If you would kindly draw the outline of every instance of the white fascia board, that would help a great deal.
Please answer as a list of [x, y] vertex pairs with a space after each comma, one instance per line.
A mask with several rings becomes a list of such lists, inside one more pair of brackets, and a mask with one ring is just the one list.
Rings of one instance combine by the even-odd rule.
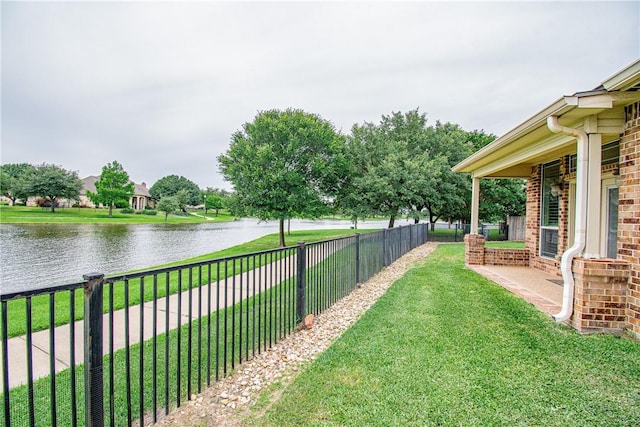
[[572, 97], [562, 97], [550, 105], [502, 136], [473, 154], [452, 168], [453, 172], [471, 172], [470, 168], [472, 165], [488, 155], [518, 139], [530, 132], [542, 126], [546, 126], [546, 118], [552, 115], [560, 115], [573, 108], [574, 108]]
[[629, 89], [640, 83], [640, 58], [639, 60], [602, 82], [602, 86], [608, 91], [624, 91]]
[[537, 163], [536, 159], [542, 156], [546, 153], [556, 150], [573, 142], [575, 138], [565, 135], [558, 135], [552, 134], [551, 137], [528, 146], [524, 149], [518, 151], [499, 160], [480, 167], [473, 172], [474, 176], [482, 177], [497, 174], [502, 170], [510, 168], [522, 163]]

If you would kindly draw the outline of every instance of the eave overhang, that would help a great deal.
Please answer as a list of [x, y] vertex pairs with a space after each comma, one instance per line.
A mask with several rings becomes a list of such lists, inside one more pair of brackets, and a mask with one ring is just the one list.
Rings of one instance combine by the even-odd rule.
[[561, 125], [583, 129], [588, 132], [593, 131], [610, 135], [604, 141], [615, 139], [623, 132], [624, 118], [624, 105], [640, 100], [640, 92], [609, 92], [603, 89], [562, 97], [488, 145], [453, 167], [454, 172], [469, 172], [475, 177], [510, 178], [526, 178], [530, 176], [532, 166], [575, 152], [575, 139], [567, 136], [552, 133], [545, 124], [548, 116], [557, 116]]

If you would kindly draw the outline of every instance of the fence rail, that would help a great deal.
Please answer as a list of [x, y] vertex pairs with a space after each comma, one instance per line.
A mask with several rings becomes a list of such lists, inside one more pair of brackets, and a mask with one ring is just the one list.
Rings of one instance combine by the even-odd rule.
[[136, 421], [153, 422], [215, 381], [227, 375], [239, 364], [266, 350], [291, 333], [307, 313], [319, 314], [390, 263], [428, 239], [427, 224], [419, 224], [365, 234], [183, 265], [109, 277], [96, 273], [87, 274], [84, 281], [61, 286], [0, 296], [1, 327], [0, 369], [1, 373], [0, 425], [9, 426], [37, 425], [102, 426], [130, 425]]

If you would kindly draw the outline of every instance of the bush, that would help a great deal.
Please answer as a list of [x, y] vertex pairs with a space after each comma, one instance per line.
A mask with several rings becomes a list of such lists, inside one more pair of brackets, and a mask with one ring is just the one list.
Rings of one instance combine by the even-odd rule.
[[120, 210], [121, 213], [126, 214], [134, 214], [135, 212], [135, 210], [131, 208], [124, 208]]
[[[37, 198], [36, 198], [35, 202], [38, 207], [45, 208], [50, 208], [51, 206], [51, 201], [48, 199], [39, 197]], [[57, 208], [59, 207], [59, 203], [57, 200], [55, 206]]]
[[150, 209], [146, 209], [140, 212], [144, 215], [156, 216], [157, 212], [158, 211]]

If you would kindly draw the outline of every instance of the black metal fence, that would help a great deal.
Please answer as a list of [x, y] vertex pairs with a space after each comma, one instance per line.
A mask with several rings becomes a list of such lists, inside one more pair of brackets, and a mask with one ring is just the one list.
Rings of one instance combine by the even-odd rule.
[[[451, 224], [443, 223], [430, 223], [428, 232], [429, 236], [429, 241], [442, 242], [460, 242], [464, 241], [464, 236], [470, 232], [470, 224], [463, 224], [455, 223]], [[508, 225], [502, 222], [496, 225], [494, 224], [481, 224], [478, 228], [477, 232], [483, 235], [487, 241], [497, 241], [508, 240]]]
[[149, 424], [231, 372], [234, 368], [292, 333], [305, 314], [320, 313], [386, 266], [413, 248], [427, 241], [427, 224], [418, 224], [378, 232], [213, 260], [110, 277], [95, 273], [84, 276], [84, 281], [56, 287], [0, 296], [1, 368], [0, 426], [43, 425], [77, 426], [128, 425], [140, 421]]

